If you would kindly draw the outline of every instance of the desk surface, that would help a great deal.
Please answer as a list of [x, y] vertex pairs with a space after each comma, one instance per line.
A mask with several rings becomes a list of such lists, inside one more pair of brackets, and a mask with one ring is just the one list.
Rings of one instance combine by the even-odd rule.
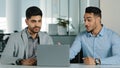
[[0, 68], [108, 68], [113, 67], [111, 68], [119, 67], [120, 68], [120, 65], [91, 65], [77, 64], [72, 64], [68, 67], [47, 67], [33, 66], [22, 66], [18, 65], [20, 66], [16, 65], [0, 65]]

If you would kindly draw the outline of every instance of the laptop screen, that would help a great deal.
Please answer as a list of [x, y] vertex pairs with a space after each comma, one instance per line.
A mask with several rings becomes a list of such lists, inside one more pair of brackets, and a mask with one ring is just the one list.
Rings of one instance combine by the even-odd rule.
[[43, 66], [69, 66], [70, 65], [69, 54], [69, 49], [70, 45], [39, 45], [37, 48], [37, 65], [40, 66], [38, 65]]

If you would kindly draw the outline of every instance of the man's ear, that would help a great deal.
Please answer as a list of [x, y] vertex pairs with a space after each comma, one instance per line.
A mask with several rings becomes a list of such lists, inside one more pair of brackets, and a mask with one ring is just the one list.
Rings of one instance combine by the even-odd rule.
[[97, 21], [100, 21], [102, 19], [98, 16], [96, 16]]
[[102, 18], [98, 17], [98, 21], [101, 21], [101, 19]]
[[25, 19], [26, 24], [28, 25], [28, 21], [29, 20]]

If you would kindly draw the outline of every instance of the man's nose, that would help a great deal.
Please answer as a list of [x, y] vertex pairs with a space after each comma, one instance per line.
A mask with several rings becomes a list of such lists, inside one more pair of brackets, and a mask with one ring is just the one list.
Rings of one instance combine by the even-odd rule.
[[86, 21], [83, 23], [86, 25], [88, 25], [88, 22]]

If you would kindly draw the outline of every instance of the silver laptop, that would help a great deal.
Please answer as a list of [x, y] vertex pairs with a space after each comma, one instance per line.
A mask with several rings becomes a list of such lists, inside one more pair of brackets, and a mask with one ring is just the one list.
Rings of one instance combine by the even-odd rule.
[[70, 45], [39, 45], [37, 48], [37, 65], [40, 66], [58, 66], [65, 67], [70, 65], [69, 54], [69, 49]]

